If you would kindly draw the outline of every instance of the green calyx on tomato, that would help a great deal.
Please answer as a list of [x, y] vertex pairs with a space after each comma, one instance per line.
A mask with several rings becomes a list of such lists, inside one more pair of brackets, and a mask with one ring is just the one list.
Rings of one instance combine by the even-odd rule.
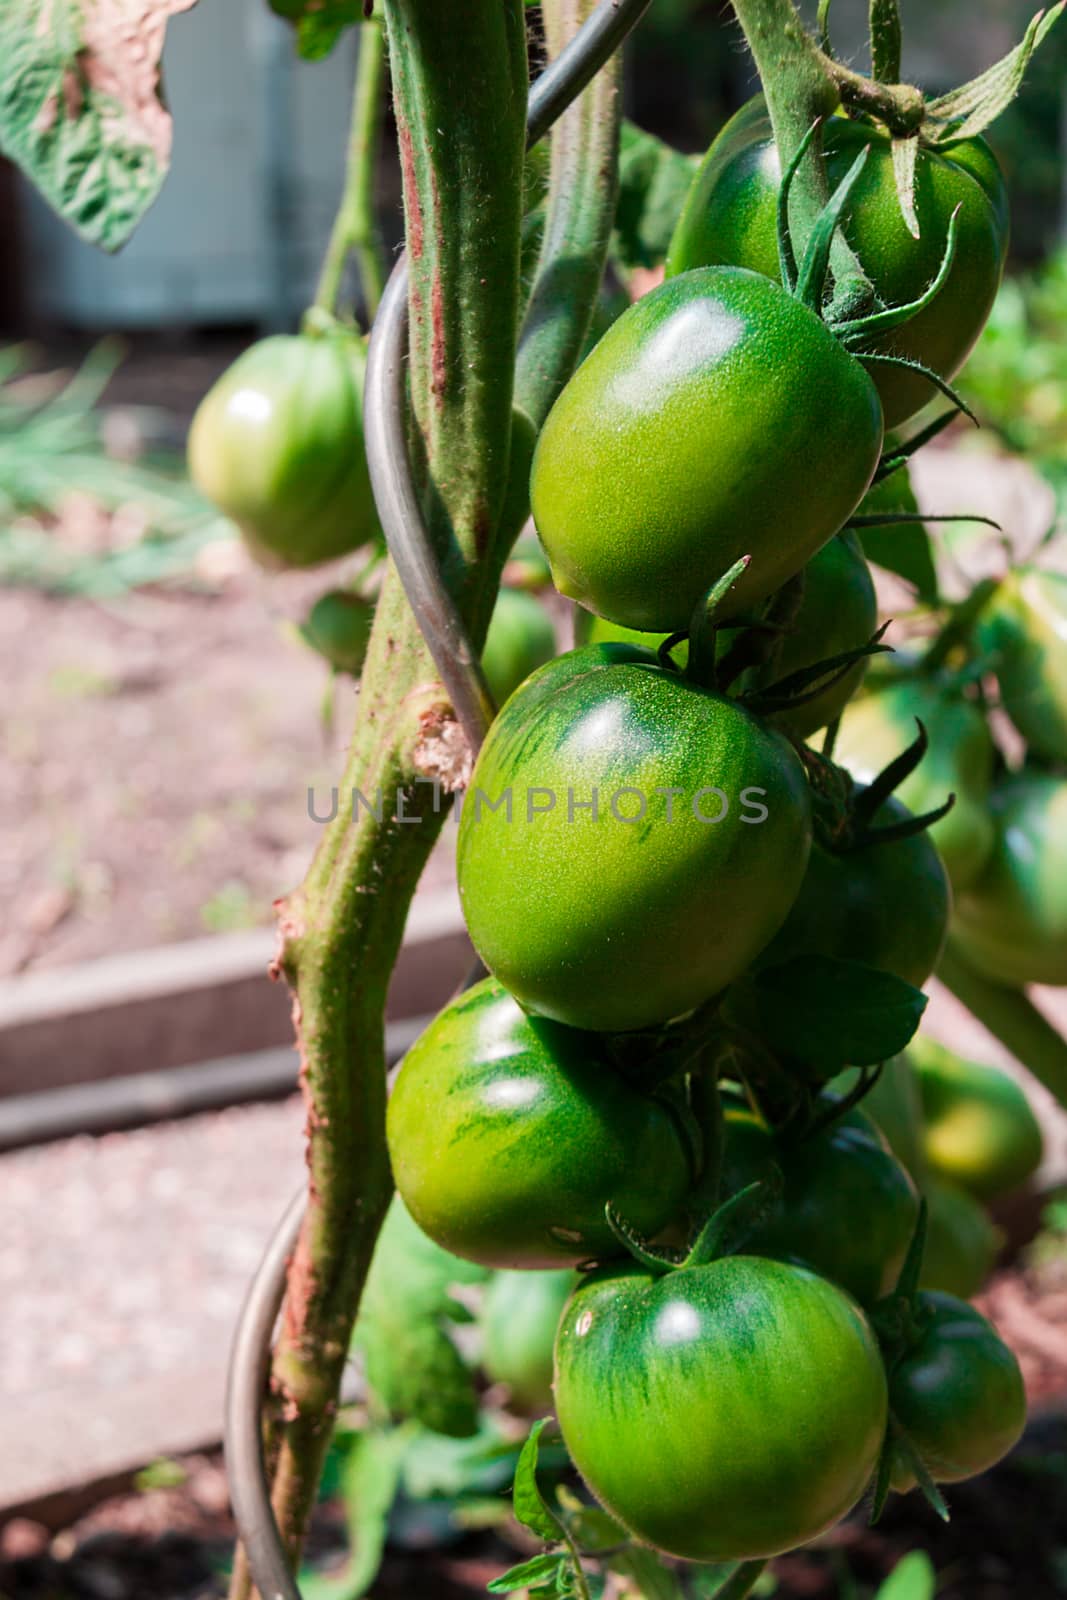
[[511, 1406], [528, 1413], [541, 1413], [553, 1407], [552, 1387], [554, 1342], [563, 1307], [581, 1279], [570, 1269], [546, 1271], [500, 1271], [493, 1276], [487, 1288], [481, 1312], [482, 1364], [490, 1381], [507, 1385]]
[[508, 701], [491, 728], [474, 768], [459, 824], [457, 862], [460, 895], [471, 939], [486, 965], [528, 1010], [581, 1029], [617, 1032], [654, 1027], [702, 1005], [744, 971], [778, 930], [803, 880], [811, 839], [811, 801], [802, 765], [787, 741], [734, 701], [695, 684], [638, 647], [614, 643], [576, 649], [539, 668]]
[[877, 1460], [886, 1424], [886, 1379], [879, 1351], [863, 1313], [842, 1290], [802, 1268], [745, 1254], [659, 1274], [636, 1266], [600, 1270], [588, 1277], [567, 1303], [557, 1336], [554, 1392], [558, 1419], [570, 1455], [595, 1497], [637, 1538], [672, 1556], [699, 1561], [732, 1561], [770, 1556], [807, 1542], [839, 1520], [860, 1499]]
[[851, 843], [843, 838], [835, 849], [816, 838], [799, 894], [779, 933], [764, 951], [759, 963], [770, 966], [813, 954], [857, 962], [892, 973], [917, 989], [922, 987], [936, 969], [948, 928], [951, 900], [949, 882], [938, 852], [925, 831], [907, 831], [917, 821], [900, 801], [886, 795], [872, 819], [874, 828]]
[[[859, 651], [869, 643], [877, 628], [877, 601], [873, 581], [859, 542], [853, 533], [841, 533], [830, 539], [803, 568], [803, 591], [795, 618], [765, 663], [743, 679], [745, 689], [755, 695], [823, 661]], [[804, 739], [837, 720], [859, 687], [867, 670], [868, 658], [862, 656], [842, 673], [834, 673], [823, 687], [801, 697], [795, 708], [774, 713], [772, 720], [795, 738]]]
[[736, 1101], [727, 1101], [724, 1111], [723, 1185], [732, 1194], [765, 1177], [775, 1165], [783, 1176], [780, 1204], [747, 1238], [745, 1250], [805, 1265], [837, 1284], [865, 1306], [872, 1306], [896, 1285], [917, 1223], [919, 1202], [914, 1183], [871, 1121], [859, 1111], [849, 1112], [828, 1127], [801, 1138], [778, 1137], [752, 1110]]
[[555, 628], [545, 609], [532, 594], [505, 587], [500, 590], [493, 610], [482, 653], [482, 668], [496, 705], [502, 705], [522, 682], [537, 668], [553, 658], [556, 653]]
[[925, 1157], [931, 1171], [983, 1200], [1016, 1189], [1034, 1175], [1043, 1157], [1043, 1140], [1040, 1125], [1021, 1086], [998, 1068], [962, 1060], [933, 1040], [919, 1036], [908, 1049], [917, 1072], [925, 1120]]
[[[1021, 1436], [1026, 1420], [1026, 1398], [1018, 1362], [987, 1320], [971, 1306], [947, 1293], [921, 1293], [916, 1308], [916, 1335], [910, 1349], [893, 1363], [889, 1377], [889, 1404], [892, 1418], [934, 1482], [959, 1482], [987, 1470], [1009, 1452]], [[896, 1451], [891, 1482], [899, 1493], [915, 1487], [916, 1475], [906, 1453]]]
[[859, 784], [867, 784], [914, 739], [917, 721], [926, 731], [929, 745], [914, 770], [901, 780], [895, 791], [901, 801], [917, 814], [931, 812], [955, 794], [955, 805], [928, 829], [957, 893], [977, 879], [992, 851], [994, 829], [988, 808], [995, 752], [984, 714], [962, 689], [943, 676], [919, 673], [882, 684], [853, 702], [845, 710], [834, 746], [834, 758]]
[[[876, 332], [862, 343], [861, 352], [898, 355], [927, 366], [947, 381], [962, 367], [989, 315], [1005, 264], [1008, 240], [1008, 203], [1003, 179], [990, 147], [978, 136], [941, 148], [917, 145], [914, 206], [920, 236], [914, 238], [902, 215], [894, 171], [893, 146], [888, 132], [865, 122], [835, 115], [824, 127], [823, 140], [830, 182], [839, 184], [865, 146], [871, 153], [853, 188], [840, 226], [883, 305], [898, 305], [918, 301], [939, 274], [952, 221], [956, 217], [956, 247], [940, 294], [900, 326]], [[716, 138], [696, 175], [666, 257], [668, 277], [708, 265], [746, 267], [776, 280], [780, 272], [777, 231], [781, 168], [764, 101], [759, 96], [742, 108]], [[896, 426], [924, 406], [931, 397], [930, 385], [920, 374], [880, 363], [871, 367], [888, 427]]]
[[692, 1180], [691, 1142], [668, 1102], [638, 1091], [615, 1070], [599, 1038], [526, 1015], [497, 980], [489, 977], [447, 1005], [406, 1055], [388, 1104], [387, 1135], [396, 1186], [418, 1227], [444, 1248], [461, 1257], [496, 1267], [543, 1269], [619, 1252], [605, 1213], [608, 1203], [642, 1234], [653, 1238], [684, 1208]]
[[201, 491], [239, 526], [254, 554], [267, 564], [302, 567], [337, 558], [380, 537], [363, 443], [362, 396], [366, 355], [364, 342], [355, 331], [339, 328], [331, 332], [272, 336], [252, 346], [221, 376], [199, 405], [189, 433], [188, 456], [191, 477]]
[[957, 898], [952, 927], [953, 944], [976, 970], [1005, 985], [1018, 986], [1035, 983], [1058, 985], [1067, 984], [1067, 779], [1050, 772], [1025, 768], [994, 786], [990, 800], [995, 842], [983, 872]]
[[1004, 708], [1034, 754], [1057, 762], [1067, 761], [1067, 575], [1026, 566], [1009, 573], [999, 585], [978, 623], [978, 638], [982, 649], [991, 655]]
[[923, 1191], [927, 1204], [926, 1234], [920, 1279], [921, 1288], [946, 1292], [967, 1299], [979, 1292], [988, 1277], [1000, 1248], [1001, 1236], [982, 1206], [970, 1193], [954, 1184], [931, 1177], [924, 1182]]

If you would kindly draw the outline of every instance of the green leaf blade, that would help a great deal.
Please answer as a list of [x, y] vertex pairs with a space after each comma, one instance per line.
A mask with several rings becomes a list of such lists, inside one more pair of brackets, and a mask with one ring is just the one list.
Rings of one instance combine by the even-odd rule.
[[899, 1053], [915, 1034], [927, 1003], [925, 995], [893, 974], [856, 962], [811, 954], [762, 971], [753, 979], [754, 999], [761, 1018], [761, 1029], [769, 1044], [824, 1076], [845, 1066], [876, 1065]]
[[557, 1544], [564, 1538], [563, 1524], [546, 1502], [537, 1483], [537, 1469], [540, 1438], [549, 1419], [542, 1419], [533, 1426], [520, 1455], [516, 1470], [513, 1492], [513, 1508], [517, 1520], [547, 1543]]

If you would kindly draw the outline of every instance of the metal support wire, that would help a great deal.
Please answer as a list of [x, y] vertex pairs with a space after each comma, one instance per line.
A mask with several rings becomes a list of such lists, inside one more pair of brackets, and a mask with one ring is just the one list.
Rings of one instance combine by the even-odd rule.
[[[476, 752], [494, 713], [490, 694], [460, 614], [439, 573], [436, 554], [422, 515], [407, 453], [404, 369], [408, 332], [406, 259], [400, 255], [383, 296], [370, 342], [364, 393], [365, 440], [374, 499], [392, 559], [459, 720]], [[261, 1431], [261, 1406], [268, 1379], [273, 1329], [284, 1298], [288, 1259], [296, 1243], [306, 1204], [303, 1187], [291, 1202], [270, 1241], [241, 1313], [231, 1354], [225, 1410], [225, 1458], [235, 1520], [261, 1600], [303, 1600], [287, 1561], [272, 1506]], [[527, 116], [527, 144], [536, 143], [589, 82], [647, 10], [650, 0], [603, 0], [557, 58], [530, 88]]]
[[[434, 547], [423, 518], [407, 454], [405, 370], [408, 331], [406, 254], [396, 261], [377, 314], [369, 346], [364, 395], [365, 443], [372, 487], [380, 521], [395, 566], [458, 719], [476, 755], [495, 711], [481, 666], [456, 605], [442, 579]], [[603, 0], [584, 25], [530, 88], [527, 115], [527, 146], [536, 143], [603, 65], [648, 8], [651, 0]]]

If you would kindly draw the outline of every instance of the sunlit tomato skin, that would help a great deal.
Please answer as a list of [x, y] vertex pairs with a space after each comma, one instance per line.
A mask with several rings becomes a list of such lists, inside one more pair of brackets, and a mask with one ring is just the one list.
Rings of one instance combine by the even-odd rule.
[[496, 600], [482, 654], [482, 664], [488, 685], [497, 705], [501, 705], [528, 675], [556, 654], [555, 629], [545, 609], [533, 595], [514, 589], [502, 588]]
[[684, 1205], [691, 1180], [690, 1148], [670, 1106], [633, 1089], [608, 1060], [600, 1040], [526, 1015], [494, 978], [479, 983], [446, 1006], [406, 1055], [388, 1104], [387, 1137], [396, 1186], [414, 1220], [431, 1239], [460, 1257], [495, 1267], [537, 1269], [573, 1264], [618, 1248], [604, 1215], [608, 1201], [645, 1237], [656, 1236]]
[[[805, 565], [803, 595], [797, 616], [770, 663], [745, 684], [757, 691], [821, 661], [866, 646], [877, 628], [877, 599], [871, 575], [857, 538], [851, 533], [836, 535]], [[804, 740], [839, 717], [863, 681], [868, 661], [861, 659], [841, 678], [795, 708], [774, 714], [773, 721], [797, 738]]]
[[768, 1176], [777, 1165], [784, 1183], [779, 1207], [745, 1240], [747, 1250], [804, 1265], [832, 1280], [866, 1307], [872, 1305], [895, 1286], [918, 1219], [919, 1197], [911, 1179], [869, 1119], [856, 1111], [816, 1136], [792, 1142], [777, 1139], [748, 1107], [729, 1101], [725, 1107], [724, 1190], [728, 1195]]
[[575, 1293], [564, 1312], [556, 1341], [556, 1412], [570, 1456], [595, 1496], [635, 1537], [672, 1556], [703, 1562], [765, 1557], [800, 1546], [834, 1524], [862, 1495], [877, 1459], [886, 1420], [886, 1379], [877, 1347], [860, 1308], [832, 1284], [800, 1268], [751, 1256], [736, 1256], [657, 1277], [637, 1268], [597, 1272]]
[[365, 347], [358, 335], [341, 332], [329, 335], [275, 335], [250, 347], [218, 380], [199, 405], [188, 437], [190, 476], [204, 494], [240, 527], [254, 553], [268, 564], [303, 567], [336, 558], [380, 536], [364, 449], [362, 405]]
[[952, 931], [954, 943], [975, 969], [1006, 985], [1067, 984], [1067, 780], [1052, 773], [1026, 769], [997, 785], [989, 801], [996, 837], [990, 858], [980, 878], [958, 897]]
[[[892, 973], [920, 989], [933, 974], [945, 942], [952, 897], [944, 865], [925, 831], [904, 839], [871, 844], [838, 856], [815, 842], [799, 895], [781, 930], [761, 958], [761, 965], [770, 965], [812, 954], [859, 962]], [[892, 797], [874, 819], [877, 828], [905, 821], [911, 813]]]
[[917, 718], [925, 728], [930, 743], [917, 767], [895, 791], [912, 813], [921, 814], [940, 808], [952, 793], [956, 798], [953, 808], [928, 830], [957, 893], [976, 880], [992, 853], [994, 829], [989, 807], [995, 750], [984, 715], [974, 703], [936, 677], [917, 675], [876, 688], [851, 703], [845, 711], [834, 748], [834, 759], [860, 783], [868, 784], [917, 737]]
[[1040, 1126], [1022, 1088], [1006, 1073], [994, 1067], [963, 1060], [934, 1041], [919, 1036], [908, 1049], [917, 1069], [925, 1119], [925, 1155], [932, 1172], [961, 1186], [982, 1200], [1013, 1190], [1031, 1178], [1043, 1159], [1043, 1140]]
[[[890, 1408], [936, 1482], [958, 1482], [986, 1471], [1010, 1451], [1021, 1436], [1026, 1420], [1026, 1398], [1018, 1361], [987, 1320], [970, 1305], [945, 1293], [921, 1294], [916, 1316], [923, 1331], [916, 1346], [893, 1368], [890, 1377]], [[915, 1486], [914, 1475], [899, 1461], [891, 1481], [899, 1493]]]
[[1030, 748], [1037, 754], [1056, 761], [1067, 761], [1067, 575], [1024, 567], [1006, 576], [979, 622], [979, 638], [982, 648], [992, 654], [1003, 706]]
[[543, 1272], [507, 1271], [495, 1274], [487, 1289], [481, 1315], [483, 1368], [491, 1382], [507, 1384], [511, 1406], [530, 1413], [543, 1413], [553, 1407], [552, 1383], [554, 1342], [562, 1310], [579, 1280], [573, 1271], [563, 1269]]
[[532, 512], [559, 590], [611, 621], [644, 631], [667, 632], [688, 627], [694, 607], [714, 582], [745, 554], [753, 559], [731, 593], [731, 607], [742, 612], [790, 578], [842, 526], [863, 496], [877, 464], [882, 438], [881, 410], [871, 380], [815, 314], [758, 273], [715, 268], [684, 274], [641, 298], [609, 329], [558, 397], [538, 440], [531, 478]]
[[965, 1190], [952, 1183], [930, 1177], [924, 1183], [923, 1190], [927, 1205], [926, 1239], [920, 1282], [924, 1289], [943, 1291], [966, 1300], [978, 1293], [986, 1281], [999, 1252], [1001, 1237], [980, 1203]]
[[456, 854], [460, 897], [472, 940], [482, 959], [527, 1009], [571, 1026], [604, 1032], [655, 1026], [700, 1005], [741, 973], [777, 930], [800, 885], [810, 846], [810, 798], [802, 767], [790, 745], [735, 702], [697, 687], [636, 646], [606, 643], [572, 651], [537, 670], [509, 700], [488, 732], [464, 801]]
[[[871, 342], [870, 349], [919, 360], [947, 379], [961, 369], [990, 313], [1006, 260], [1009, 225], [1006, 187], [992, 150], [978, 137], [941, 149], [920, 148], [916, 164], [915, 205], [921, 237], [914, 239], [902, 217], [894, 177], [890, 136], [869, 124], [832, 117], [824, 134], [829, 183], [837, 185], [866, 145], [871, 153], [852, 193], [841, 226], [883, 305], [902, 305], [920, 297], [936, 275], [944, 253], [952, 212], [959, 206], [957, 249], [949, 278], [931, 305], [902, 327]], [[705, 265], [727, 264], [751, 268], [778, 279], [776, 219], [780, 166], [764, 101], [758, 96], [734, 116], [711, 146], [690, 190], [667, 255], [667, 276]], [[889, 428], [905, 420], [933, 398], [932, 386], [917, 376], [889, 368], [872, 368]]]

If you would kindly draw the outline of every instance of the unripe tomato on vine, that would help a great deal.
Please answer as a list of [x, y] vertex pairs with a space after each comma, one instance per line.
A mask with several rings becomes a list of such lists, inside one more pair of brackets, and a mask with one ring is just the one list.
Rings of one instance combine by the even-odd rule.
[[237, 524], [254, 554], [268, 565], [306, 567], [339, 557], [380, 537], [363, 444], [362, 395], [366, 353], [364, 340], [354, 331], [339, 328], [335, 331], [272, 336], [252, 346], [222, 375], [201, 402], [190, 429], [188, 455], [191, 477], [207, 498]]
[[[913, 201], [919, 236], [914, 236], [903, 216], [894, 175], [892, 141], [884, 129], [836, 115], [828, 121], [823, 140], [831, 184], [842, 179], [864, 146], [872, 153], [853, 191], [842, 229], [882, 303], [908, 303], [920, 296], [938, 272], [952, 215], [958, 210], [958, 241], [948, 279], [936, 300], [901, 327], [872, 339], [866, 348], [918, 360], [948, 380], [961, 369], [989, 315], [1006, 261], [1009, 227], [1007, 191], [997, 161], [986, 141], [978, 136], [935, 148], [918, 145]], [[764, 101], [756, 96], [733, 117], [714, 141], [695, 180], [673, 236], [667, 262], [668, 276], [715, 264], [751, 268], [775, 280], [779, 274], [776, 234], [776, 212], [781, 169]], [[897, 426], [931, 401], [933, 390], [920, 375], [880, 365], [871, 369], [888, 428]]]

